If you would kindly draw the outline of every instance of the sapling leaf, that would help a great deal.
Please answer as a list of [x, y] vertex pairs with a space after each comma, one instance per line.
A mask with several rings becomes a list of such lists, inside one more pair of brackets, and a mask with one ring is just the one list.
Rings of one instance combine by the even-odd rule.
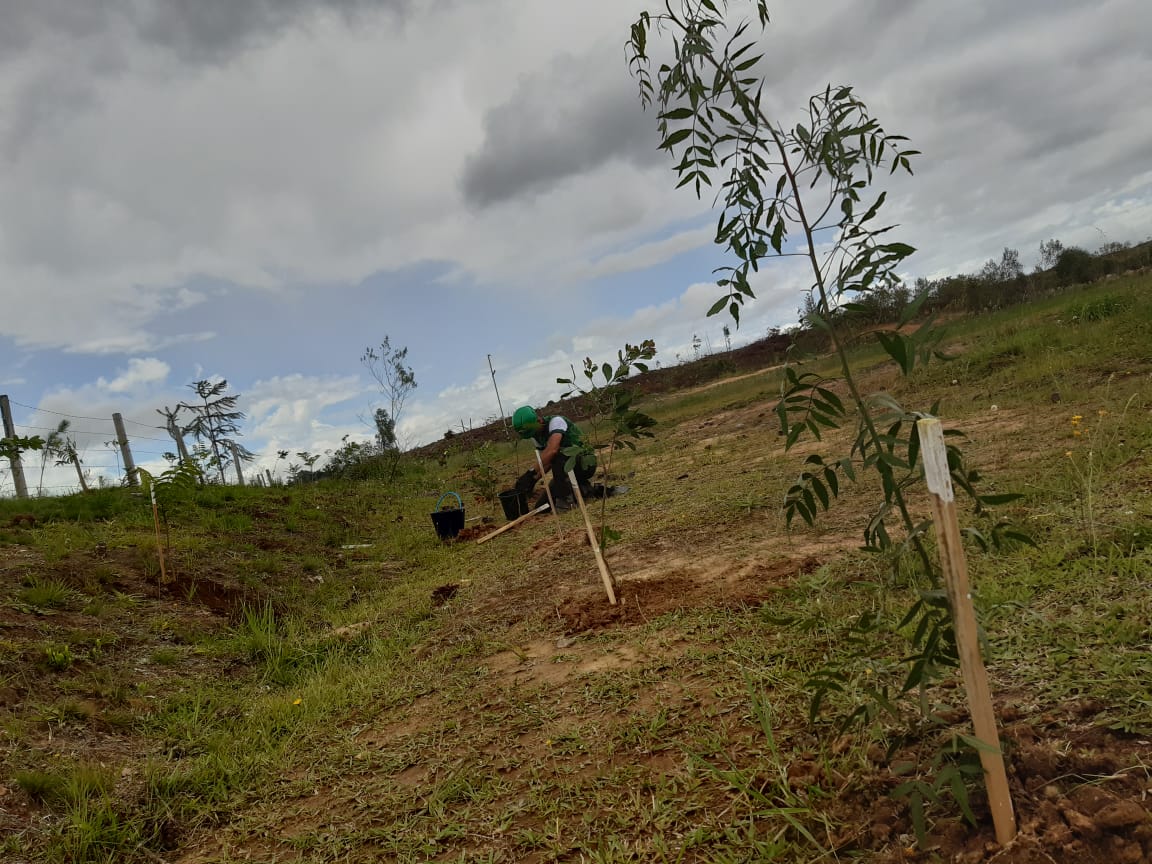
[[692, 133], [691, 128], [682, 128], [674, 131], [667, 135], [658, 148], [663, 149], [671, 150], [677, 145], [689, 137]]
[[834, 498], [839, 496], [839, 480], [835, 471], [831, 468], [826, 468], [824, 472], [825, 480], [829, 487]]
[[974, 827], [978, 824], [975, 816], [969, 804], [967, 789], [964, 783], [960, 770], [955, 770], [950, 777], [953, 796], [969, 824]]
[[1036, 548], [1038, 548], [1038, 545], [1033, 537], [1022, 531], [1014, 529], [1005, 529], [1000, 535], [1003, 539], [1013, 541]]
[[845, 457], [838, 462], [840, 469], [851, 482], [855, 482], [856, 480], [854, 467], [851, 458]]
[[811, 487], [822, 506], [824, 510], [828, 510], [830, 505], [830, 501], [828, 492], [824, 484], [814, 477], [811, 481]]

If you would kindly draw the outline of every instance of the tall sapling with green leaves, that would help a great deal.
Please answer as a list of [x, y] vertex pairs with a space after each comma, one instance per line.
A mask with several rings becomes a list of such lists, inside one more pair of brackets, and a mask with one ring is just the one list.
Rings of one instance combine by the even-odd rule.
[[[567, 399], [579, 393], [588, 407], [590, 425], [596, 438], [607, 434], [608, 457], [603, 468], [604, 493], [601, 499], [601, 547], [620, 537], [619, 533], [606, 527], [606, 503], [611, 484], [611, 471], [613, 456], [619, 449], [635, 450], [636, 440], [653, 437], [652, 429], [658, 421], [634, 407], [636, 392], [624, 383], [635, 370], [648, 371], [648, 362], [657, 354], [654, 340], [648, 339], [637, 345], [626, 344], [624, 349], [618, 351], [616, 365], [606, 362], [600, 365], [585, 357], [581, 383], [573, 367], [571, 378], [558, 378], [557, 382], [570, 388], [560, 396]], [[579, 459], [596, 458], [590, 440], [586, 439], [561, 451], [576, 464]]]
[[242, 461], [251, 462], [256, 455], [235, 441], [240, 435], [240, 423], [245, 417], [244, 413], [236, 408], [241, 394], [224, 394], [228, 386], [227, 380], [222, 379], [218, 381], [200, 380], [188, 386], [193, 389], [200, 401], [180, 404], [179, 408], [191, 412], [193, 419], [182, 431], [195, 435], [197, 441], [206, 441], [211, 453], [211, 466], [218, 471], [220, 483], [225, 484], [225, 469], [232, 461], [231, 453], [235, 452]]
[[[762, 59], [752, 20], [730, 21], [731, 4], [722, 0], [667, 0], [662, 11], [642, 14], [632, 26], [628, 46], [628, 65], [637, 82], [643, 106], [656, 105], [662, 148], [674, 157], [679, 186], [690, 186], [698, 196], [713, 189], [719, 215], [714, 238], [733, 258], [716, 283], [723, 293], [707, 314], [728, 313], [739, 326], [741, 308], [755, 297], [761, 264], [770, 259], [795, 256], [806, 262], [811, 281], [804, 324], [825, 334], [840, 367], [838, 376], [826, 377], [787, 365], [777, 411], [788, 449], [808, 434], [820, 441], [825, 432], [855, 422], [856, 430], [848, 454], [834, 457], [817, 453], [807, 457], [801, 475], [787, 492], [783, 506], [789, 526], [797, 516], [810, 525], [863, 470], [878, 475], [883, 495], [864, 526], [864, 548], [890, 558], [895, 574], [917, 573], [922, 593], [909, 613], [899, 624], [869, 620], [868, 626], [912, 634], [913, 650], [903, 692], [924, 688], [942, 667], [956, 664], [948, 610], [940, 591], [940, 577], [926, 546], [931, 520], [916, 520], [909, 505], [909, 490], [923, 480], [916, 420], [938, 413], [938, 403], [925, 412], [908, 410], [887, 393], [865, 393], [849, 362], [845, 330], [862, 314], [870, 314], [869, 297], [897, 290], [900, 268], [915, 249], [889, 237], [894, 226], [880, 220], [888, 191], [879, 188], [881, 176], [912, 172], [913, 151], [904, 137], [886, 131], [851, 86], [829, 86], [810, 97], [799, 121], [789, 126], [767, 113], [763, 79], [756, 73]], [[875, 333], [878, 344], [905, 376], [935, 355], [941, 334], [929, 321], [911, 333], [903, 329], [919, 312], [924, 297], [903, 307], [897, 330]], [[975, 488], [980, 475], [966, 467], [961, 449], [954, 443], [948, 445], [948, 464], [953, 482], [972, 498], [977, 514], [1019, 496], [982, 494]], [[668, 60], [652, 73], [651, 34], [670, 36]], [[1003, 521], [978, 536], [993, 544], [1024, 538]], [[836, 684], [836, 669], [814, 679], [813, 709]], [[747, 0], [761, 33], [770, 22], [766, 0]]]

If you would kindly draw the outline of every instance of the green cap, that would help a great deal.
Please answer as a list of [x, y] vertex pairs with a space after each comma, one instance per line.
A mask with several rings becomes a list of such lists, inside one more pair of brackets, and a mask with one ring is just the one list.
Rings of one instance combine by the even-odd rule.
[[532, 433], [536, 431], [539, 423], [535, 409], [529, 406], [522, 406], [515, 411], [512, 419], [513, 427], [521, 437], [530, 437]]

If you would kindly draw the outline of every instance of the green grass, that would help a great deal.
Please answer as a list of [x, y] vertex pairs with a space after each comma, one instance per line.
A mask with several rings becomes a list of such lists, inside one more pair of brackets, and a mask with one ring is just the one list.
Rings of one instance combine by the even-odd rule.
[[45, 609], [62, 609], [69, 605], [74, 593], [66, 584], [50, 579], [33, 579], [17, 595], [20, 601], [34, 607]]
[[32, 799], [59, 810], [73, 806], [86, 799], [106, 795], [114, 786], [114, 778], [106, 768], [80, 763], [57, 771], [23, 770], [15, 772], [14, 778], [16, 785]]

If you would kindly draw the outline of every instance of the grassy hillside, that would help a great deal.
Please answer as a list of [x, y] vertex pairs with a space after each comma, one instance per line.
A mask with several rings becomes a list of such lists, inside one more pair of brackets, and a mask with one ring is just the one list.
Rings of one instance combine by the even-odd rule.
[[[204, 488], [166, 506], [164, 575], [148, 500], [124, 490], [0, 505], [0, 860], [65, 862], [674, 861], [1143, 861], [1152, 851], [1147, 792], [1152, 786], [1152, 608], [1146, 583], [1152, 560], [1152, 307], [1149, 278], [1136, 276], [949, 325], [944, 347], [956, 358], [903, 378], [863, 346], [855, 361], [866, 384], [923, 409], [940, 398], [944, 418], [969, 436], [967, 454], [993, 491], [1021, 491], [1025, 498], [965, 525], [1008, 517], [1036, 541], [969, 556], [1022, 839], [1010, 850], [996, 850], [972, 749], [953, 745], [970, 730], [956, 674], [926, 692], [905, 692], [907, 635], [898, 625], [916, 592], [881, 559], [858, 550], [876, 488], [852, 487], [814, 527], [786, 526], [779, 506], [812, 442], [785, 453], [772, 410], [780, 374], [772, 368], [646, 397], [642, 408], [660, 421], [657, 438], [617, 457], [614, 469], [632, 491], [607, 503], [607, 522], [623, 536], [606, 550], [622, 602], [607, 605], [579, 513], [537, 518], [486, 543], [438, 541], [429, 514], [446, 489], [463, 495], [472, 536], [505, 522], [496, 502], [476, 498], [494, 476], [507, 486], [532, 460], [529, 449], [506, 442], [460, 449], [445, 462], [413, 459], [395, 485], [335, 483], [272, 489]], [[809, 717], [818, 680], [828, 686], [818, 717]], [[846, 449], [843, 434], [818, 446]]]

